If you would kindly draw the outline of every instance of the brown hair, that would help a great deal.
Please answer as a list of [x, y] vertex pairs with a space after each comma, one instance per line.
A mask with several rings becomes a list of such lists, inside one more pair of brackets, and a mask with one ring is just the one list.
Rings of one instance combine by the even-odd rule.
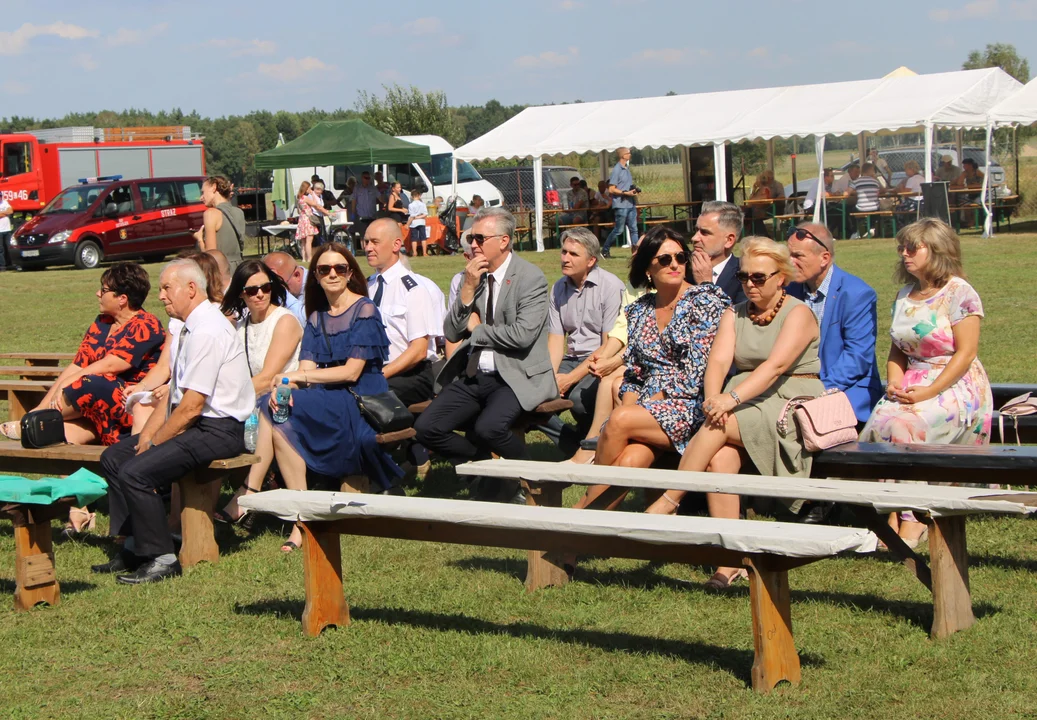
[[217, 262], [212, 256], [204, 252], [186, 250], [178, 253], [177, 258], [193, 260], [202, 270], [206, 278], [208, 301], [215, 303], [222, 303], [224, 297], [222, 276]]
[[311, 185], [309, 181], [303, 181], [300, 186], [296, 197], [301, 197], [309, 192]]
[[205, 182], [210, 185], [222, 196], [229, 199], [233, 192], [233, 184], [226, 177], [220, 176], [208, 176]]
[[741, 258], [745, 258], [751, 256], [768, 258], [774, 261], [778, 272], [782, 274], [785, 285], [794, 278], [795, 270], [790, 258], [790, 253], [786, 245], [780, 244], [769, 238], [760, 236], [748, 236], [741, 241], [742, 253]]
[[893, 278], [901, 283], [918, 285], [918, 280], [908, 272], [899, 253], [901, 247], [915, 253], [922, 245], [929, 250], [929, 258], [923, 270], [927, 278], [932, 284], [942, 287], [954, 276], [965, 278], [961, 256], [960, 240], [952, 228], [944, 222], [934, 218], [923, 218], [902, 228], [897, 234], [898, 259]]
[[345, 245], [335, 242], [331, 242], [318, 248], [311, 259], [308, 273], [304, 290], [304, 300], [307, 317], [315, 312], [330, 310], [330, 304], [317, 276], [318, 261], [325, 253], [334, 252], [343, 256], [350, 269], [350, 278], [347, 284], [347, 289], [351, 292], [362, 297], [367, 297], [367, 286], [366, 279], [356, 259]]

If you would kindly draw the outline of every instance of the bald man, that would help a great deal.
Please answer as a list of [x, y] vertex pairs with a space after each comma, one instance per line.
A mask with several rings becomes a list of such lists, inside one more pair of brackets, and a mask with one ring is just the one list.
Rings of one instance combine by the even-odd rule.
[[285, 306], [298, 320], [305, 327], [307, 320], [304, 305], [304, 294], [307, 272], [290, 254], [278, 251], [270, 253], [263, 258], [264, 263], [285, 282], [288, 290]]

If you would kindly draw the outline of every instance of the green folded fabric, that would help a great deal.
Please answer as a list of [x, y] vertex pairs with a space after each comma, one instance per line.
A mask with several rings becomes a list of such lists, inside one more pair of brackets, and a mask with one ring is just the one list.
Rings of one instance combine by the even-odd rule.
[[84, 506], [107, 494], [107, 484], [103, 478], [85, 469], [81, 469], [66, 478], [45, 478], [33, 480], [18, 476], [10, 476], [0, 475], [0, 502], [49, 505], [62, 498], [76, 496], [78, 506]]

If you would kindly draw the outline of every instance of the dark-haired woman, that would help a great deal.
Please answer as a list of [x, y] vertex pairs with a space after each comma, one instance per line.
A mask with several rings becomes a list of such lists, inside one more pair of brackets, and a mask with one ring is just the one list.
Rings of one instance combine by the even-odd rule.
[[220, 176], [210, 176], [204, 182], [202, 188], [202, 201], [206, 208], [203, 217], [203, 227], [194, 234], [200, 251], [219, 250], [225, 255], [232, 271], [241, 263], [243, 239], [246, 233], [246, 225], [243, 211], [229, 202], [233, 192], [233, 185], [227, 178]]
[[[307, 471], [337, 481], [348, 475], [364, 474], [376, 485], [388, 490], [403, 471], [378, 446], [374, 429], [362, 418], [352, 393], [364, 395], [388, 392], [388, 385], [381, 368], [387, 359], [389, 343], [376, 306], [367, 298], [367, 284], [358, 263], [345, 246], [332, 242], [315, 250], [305, 288], [305, 302], [308, 319], [303, 336], [298, 370], [274, 376], [271, 391], [286, 377], [293, 388], [291, 413], [286, 423], [272, 424], [273, 397], [261, 399], [260, 434], [273, 432], [274, 453], [288, 488], [306, 490]], [[300, 547], [301, 534], [297, 526], [281, 549], [288, 553]], [[266, 458], [260, 465], [270, 464]]]
[[[682, 235], [664, 227], [656, 227], [642, 238], [631, 260], [629, 283], [636, 288], [648, 287], [655, 290], [632, 302], [625, 310], [628, 323], [628, 344], [625, 360], [627, 368], [620, 391], [621, 405], [613, 411], [601, 432], [595, 457], [595, 464], [629, 467], [649, 467], [662, 452], [682, 452], [695, 431], [703, 421], [702, 388], [707, 359], [723, 313], [730, 303], [725, 294], [713, 284], [694, 285], [691, 273], [691, 250]], [[577, 506], [586, 507], [599, 497], [609, 486], [592, 486]], [[614, 495], [608, 505], [617, 507], [623, 495]]]
[[[238, 334], [244, 345], [248, 364], [257, 396], [268, 392], [274, 377], [297, 369], [302, 329], [294, 315], [284, 307], [287, 289], [280, 277], [259, 260], [249, 259], [239, 265], [233, 276], [220, 310], [235, 319]], [[249, 492], [259, 492], [274, 450], [271, 434], [260, 430], [254, 453], [268, 461], [252, 466], [246, 482], [223, 511], [216, 513], [216, 519], [225, 522], [237, 522], [242, 514], [237, 508], [236, 497]]]

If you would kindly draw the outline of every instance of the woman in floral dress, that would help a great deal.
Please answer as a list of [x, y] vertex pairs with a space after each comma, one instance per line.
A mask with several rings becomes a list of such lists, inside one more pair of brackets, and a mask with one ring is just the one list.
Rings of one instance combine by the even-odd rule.
[[311, 185], [307, 180], [301, 183], [297, 197], [297, 206], [299, 213], [296, 234], [296, 239], [299, 243], [301, 250], [302, 260], [307, 263], [311, 261], [313, 237], [319, 234], [319, 230], [314, 221], [317, 212], [330, 216], [329, 212], [324, 208], [323, 202], [317, 194], [312, 191]]
[[[983, 310], [980, 297], [964, 278], [959, 238], [947, 224], [934, 219], [923, 219], [902, 229], [896, 237], [901, 260], [896, 277], [907, 283], [899, 292], [893, 306], [891, 331], [892, 344], [888, 358], [886, 396], [880, 400], [861, 434], [860, 441], [875, 442], [981, 445], [989, 444], [993, 402], [989, 380], [977, 354]], [[925, 527], [907, 513], [891, 520], [902, 538], [912, 547], [924, 538]]]

